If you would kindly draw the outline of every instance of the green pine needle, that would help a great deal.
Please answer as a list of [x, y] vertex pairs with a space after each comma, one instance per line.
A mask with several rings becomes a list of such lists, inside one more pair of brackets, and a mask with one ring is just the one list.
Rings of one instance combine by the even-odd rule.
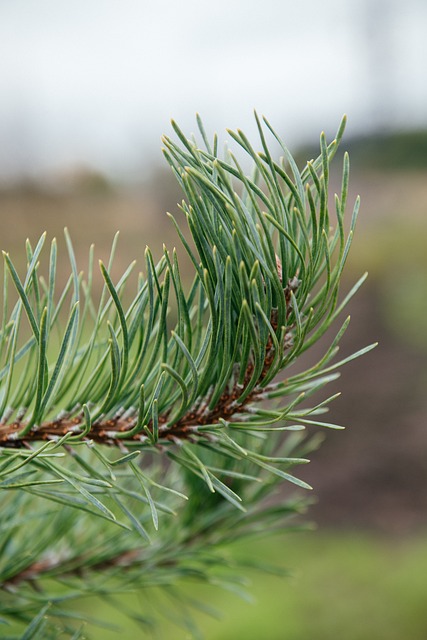
[[[328, 145], [322, 133], [319, 157], [300, 170], [286, 146], [268, 122], [255, 115], [262, 149], [258, 151], [241, 131], [228, 133], [253, 166], [252, 174], [231, 150], [219, 158], [217, 137], [210, 144], [199, 116], [200, 144], [172, 123], [178, 142], [164, 136], [164, 155], [183, 190], [182, 219], [172, 219], [195, 272], [190, 288], [183, 283], [176, 252], [165, 251], [157, 265], [147, 247], [145, 269], [129, 302], [129, 284], [134, 262], [116, 283], [110, 275], [118, 242], [115, 237], [108, 265], [99, 262], [104, 288], [98, 305], [93, 298], [93, 246], [89, 256], [89, 273], [80, 275], [69, 233], [64, 231], [71, 273], [63, 290], [57, 290], [57, 245], [51, 242], [47, 282], [39, 275], [45, 233], [34, 249], [26, 242], [28, 269], [22, 280], [9, 254], [4, 252], [3, 303], [0, 339], [0, 484], [2, 499], [0, 515], [0, 582], [6, 594], [0, 605], [0, 616], [17, 624], [26, 637], [54, 637], [52, 629], [60, 628], [67, 637], [83, 637], [82, 624], [71, 620], [63, 604], [88, 592], [108, 596], [121, 590], [173, 584], [190, 574], [202, 582], [215, 582], [215, 567], [221, 563], [220, 546], [242, 536], [283, 528], [305, 508], [306, 498], [272, 500], [275, 488], [285, 482], [308, 490], [312, 487], [288, 470], [307, 461], [305, 455], [318, 444], [306, 434], [305, 427], [340, 428], [332, 422], [317, 419], [337, 394], [312, 407], [306, 406], [309, 396], [337, 378], [336, 369], [373, 348], [374, 344], [335, 361], [340, 340], [349, 323], [347, 318], [318, 362], [297, 374], [275, 378], [323, 336], [364, 281], [364, 275], [341, 302], [339, 289], [360, 206], [357, 199], [349, 223], [345, 219], [349, 180], [349, 158], [345, 153], [341, 190], [330, 213], [328, 190], [330, 166], [344, 131], [344, 118], [335, 139]], [[281, 146], [284, 158], [275, 160], [269, 149], [268, 136]], [[186, 223], [192, 236], [191, 244], [179, 226]], [[52, 591], [54, 584], [62, 584], [60, 597]], [[191, 617], [182, 624], [193, 631]], [[234, 588], [231, 575], [227, 588]]]

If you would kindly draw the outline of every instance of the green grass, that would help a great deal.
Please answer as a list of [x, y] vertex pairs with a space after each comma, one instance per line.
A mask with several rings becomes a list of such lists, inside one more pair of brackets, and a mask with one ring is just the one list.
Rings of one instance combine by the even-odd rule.
[[[292, 575], [288, 578], [252, 573], [249, 589], [255, 599], [255, 603], [249, 603], [230, 593], [211, 587], [185, 585], [185, 591], [222, 612], [220, 621], [198, 613], [195, 617], [207, 640], [399, 640], [425, 640], [427, 636], [427, 609], [426, 605], [427, 579], [427, 536], [402, 540], [392, 539], [354, 532], [317, 533], [291, 534], [241, 545], [233, 551], [240, 556], [260, 557], [264, 560], [290, 569]], [[122, 640], [150, 637], [135, 626], [127, 624], [123, 632], [91, 629], [93, 638], [107, 640], [118, 638]], [[161, 639], [185, 640], [191, 636], [175, 626], [164, 624], [157, 637]], [[121, 624], [125, 621], [102, 604], [98, 608], [91, 606], [90, 613]], [[143, 613], [148, 593], [132, 597], [129, 603]]]

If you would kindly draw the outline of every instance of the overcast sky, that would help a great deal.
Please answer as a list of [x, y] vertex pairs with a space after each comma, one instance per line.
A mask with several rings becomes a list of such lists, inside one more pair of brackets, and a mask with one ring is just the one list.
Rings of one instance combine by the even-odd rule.
[[170, 131], [169, 119], [173, 116], [188, 134], [194, 129], [194, 112], [200, 112], [209, 131], [240, 127], [251, 135], [254, 131], [252, 108], [265, 114], [291, 145], [316, 138], [323, 128], [332, 136], [343, 112], [348, 113], [350, 134], [378, 125], [411, 127], [427, 124], [427, 0], [257, 0], [185, 0], [177, 1], [157, 0], [0, 0], [0, 180], [22, 174], [40, 174], [83, 163], [121, 177], [139, 172], [152, 154], [160, 163], [160, 134]]

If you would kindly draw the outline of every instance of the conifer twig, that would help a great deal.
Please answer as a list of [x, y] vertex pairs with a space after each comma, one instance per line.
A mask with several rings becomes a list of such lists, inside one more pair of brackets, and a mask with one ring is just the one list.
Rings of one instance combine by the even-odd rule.
[[[164, 154], [183, 190], [182, 213], [192, 237], [191, 243], [176, 219], [171, 217], [194, 270], [192, 286], [185, 286], [175, 250], [165, 250], [157, 265], [147, 247], [144, 268], [131, 301], [126, 303], [134, 262], [116, 283], [111, 274], [117, 242], [115, 237], [108, 265], [99, 264], [104, 287], [98, 305], [93, 298], [93, 246], [90, 251], [88, 275], [79, 273], [69, 232], [65, 233], [71, 277], [59, 292], [56, 285], [57, 241], [51, 243], [46, 281], [41, 275], [45, 234], [34, 247], [26, 242], [27, 270], [22, 280], [9, 254], [4, 252], [3, 311], [0, 330], [0, 583], [5, 595], [0, 601], [0, 616], [31, 637], [55, 638], [59, 628], [66, 637], [81, 638], [81, 627], [71, 622], [65, 603], [90, 593], [108, 597], [120, 591], [158, 585], [175, 585], [189, 575], [203, 584], [213, 582], [216, 569], [224, 566], [222, 547], [247, 536], [302, 526], [297, 520], [309, 501], [274, 491], [285, 482], [302, 489], [312, 488], [291, 470], [308, 462], [307, 455], [318, 446], [318, 436], [305, 435], [306, 428], [341, 428], [322, 417], [336, 394], [312, 405], [312, 396], [338, 377], [338, 368], [370, 350], [375, 344], [337, 360], [339, 343], [350, 322], [345, 318], [320, 360], [297, 372], [290, 367], [328, 331], [366, 278], [362, 277], [340, 303], [340, 280], [352, 240], [359, 208], [357, 199], [348, 225], [345, 221], [350, 160], [344, 153], [342, 186], [332, 214], [329, 209], [329, 167], [344, 132], [345, 118], [331, 144], [321, 135], [319, 156], [300, 171], [291, 155], [268, 121], [256, 115], [261, 151], [257, 152], [242, 131], [229, 132], [231, 140], [252, 162], [254, 171], [248, 176], [231, 149], [220, 157], [216, 135], [210, 143], [200, 118], [196, 117], [202, 145], [172, 124], [177, 141], [164, 136]], [[280, 145], [284, 156], [276, 162], [268, 148], [267, 133]], [[192, 634], [195, 628], [190, 616], [180, 621]], [[132, 613], [144, 627], [149, 618]], [[228, 587], [237, 588], [230, 574]]]

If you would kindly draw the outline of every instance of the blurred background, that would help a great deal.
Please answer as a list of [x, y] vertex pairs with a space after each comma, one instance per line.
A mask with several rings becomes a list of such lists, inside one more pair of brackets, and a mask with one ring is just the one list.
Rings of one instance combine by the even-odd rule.
[[[319, 525], [317, 533], [285, 535], [252, 547], [294, 572], [287, 581], [253, 575], [253, 590], [258, 602], [256, 607], [212, 590], [208, 598], [226, 612], [223, 621], [201, 620], [208, 640], [255, 639], [399, 639], [424, 640], [427, 636], [427, 395], [427, 250], [427, 3], [423, 0], [307, 0], [302, 3], [289, 0], [218, 0], [214, 3], [128, 0], [76, 0], [69, 4], [55, 0], [0, 0], [0, 244], [23, 267], [25, 237], [35, 241], [44, 230], [61, 239], [64, 226], [70, 229], [82, 269], [92, 241], [102, 259], [108, 252], [115, 230], [122, 232], [115, 268], [119, 274], [134, 257], [141, 261], [147, 243], [158, 257], [164, 241], [170, 248], [178, 241], [164, 211], [176, 211], [180, 193], [161, 156], [161, 134], [172, 132], [168, 121], [173, 116], [187, 135], [195, 129], [195, 111], [200, 113], [210, 134], [215, 130], [224, 141], [226, 128], [242, 128], [249, 137], [256, 138], [252, 109], [265, 114], [302, 163], [318, 154], [317, 139], [323, 129], [331, 141], [344, 111], [350, 118], [342, 147], [351, 153], [351, 196], [362, 195], [360, 223], [343, 285], [347, 288], [367, 269], [370, 277], [350, 308], [352, 321], [341, 350], [346, 354], [378, 339], [378, 349], [346, 367], [335, 387], [344, 392], [331, 408], [330, 419], [348, 427], [345, 432], [330, 433], [303, 475], [314, 486], [317, 501], [309, 515]], [[185, 634], [165, 630], [165, 637], [184, 638]], [[120, 637], [140, 637], [132, 630]]]

